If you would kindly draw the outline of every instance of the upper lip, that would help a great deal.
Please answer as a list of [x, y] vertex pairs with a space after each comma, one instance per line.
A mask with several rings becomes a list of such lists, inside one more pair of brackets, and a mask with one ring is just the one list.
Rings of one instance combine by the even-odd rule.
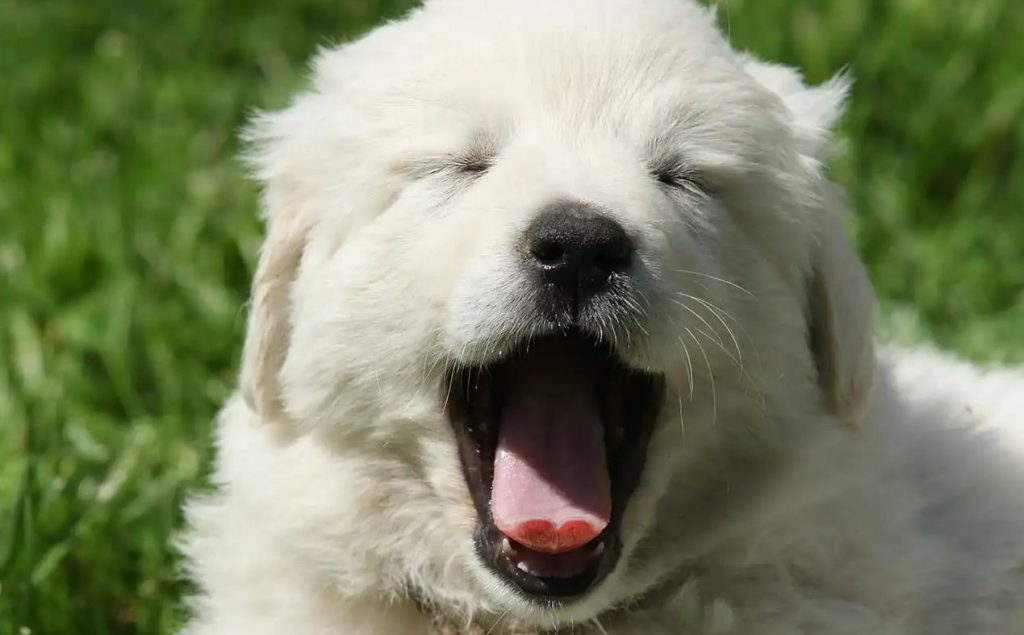
[[[564, 601], [585, 594], [613, 569], [621, 549], [619, 530], [624, 512], [644, 466], [648, 441], [662, 401], [664, 382], [661, 376], [629, 368], [621, 362], [611, 347], [577, 331], [564, 331], [525, 341], [499, 360], [469, 367], [457, 366], [450, 367], [444, 387], [446, 410], [455, 432], [466, 483], [478, 514], [477, 551], [483, 562], [529, 597], [550, 602]], [[612, 509], [608, 524], [598, 536], [579, 549], [554, 555], [538, 553], [512, 541], [496, 527], [490, 507], [494, 466], [502, 409], [505, 405], [507, 374], [530, 354], [531, 347], [553, 340], [572, 354], [583, 355], [600, 405], [600, 415], [604, 430], [607, 465], [611, 484]]]

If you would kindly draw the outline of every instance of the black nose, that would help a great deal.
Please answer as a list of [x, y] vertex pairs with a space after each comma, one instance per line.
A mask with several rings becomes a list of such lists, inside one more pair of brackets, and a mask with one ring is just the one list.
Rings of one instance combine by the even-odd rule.
[[607, 289], [612, 275], [627, 273], [632, 263], [634, 248], [631, 239], [619, 223], [584, 204], [562, 203], [552, 206], [539, 214], [526, 230], [525, 238], [529, 261], [539, 271], [546, 290], [546, 304], [557, 313], [570, 310], [574, 316], [581, 305]]

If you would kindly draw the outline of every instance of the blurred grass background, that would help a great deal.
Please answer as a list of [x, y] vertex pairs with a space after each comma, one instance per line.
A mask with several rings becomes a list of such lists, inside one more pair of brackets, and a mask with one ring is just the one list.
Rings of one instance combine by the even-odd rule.
[[[303, 79], [306, 60], [316, 47], [349, 37], [413, 4], [408, 0], [146, 0], [0, 0], [0, 634], [88, 635], [170, 633], [180, 618], [181, 583], [171, 543], [185, 490], [200, 484], [210, 456], [210, 417], [232, 388], [244, 319], [243, 304], [260, 237], [254, 190], [237, 163], [237, 132], [250, 108], [280, 107]], [[849, 146], [833, 167], [856, 209], [855, 233], [884, 302], [883, 334], [904, 341], [933, 341], [980, 361], [1024, 361], [1024, 5], [1018, 0], [721, 0], [721, 20], [738, 46], [802, 67], [815, 82], [850, 64], [857, 81], [843, 132]]]

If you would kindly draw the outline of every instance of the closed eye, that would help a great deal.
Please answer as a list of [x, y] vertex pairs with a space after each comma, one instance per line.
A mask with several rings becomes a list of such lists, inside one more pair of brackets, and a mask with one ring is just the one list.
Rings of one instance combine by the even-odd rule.
[[486, 173], [493, 165], [493, 157], [488, 154], [473, 152], [447, 153], [409, 161], [399, 164], [399, 170], [415, 179], [434, 177], [438, 176], [459, 179], [470, 179], [479, 177]]
[[679, 157], [671, 157], [659, 162], [652, 167], [651, 172], [652, 176], [657, 179], [659, 183], [666, 187], [682, 191], [699, 196], [707, 196], [710, 192], [708, 185], [700, 172]]
[[448, 156], [448, 163], [452, 172], [469, 177], [479, 177], [486, 173], [493, 165], [500, 148], [500, 138], [491, 132], [485, 131], [477, 131], [470, 139], [465, 148]]
[[460, 173], [476, 176], [486, 173], [493, 166], [493, 156], [487, 153], [475, 150], [464, 154], [452, 157], [451, 166]]
[[461, 150], [429, 156], [403, 164], [403, 171], [415, 178], [440, 176], [458, 179], [474, 179], [483, 175], [493, 166], [498, 150], [498, 144], [494, 138], [481, 134], [473, 138], [469, 146]]

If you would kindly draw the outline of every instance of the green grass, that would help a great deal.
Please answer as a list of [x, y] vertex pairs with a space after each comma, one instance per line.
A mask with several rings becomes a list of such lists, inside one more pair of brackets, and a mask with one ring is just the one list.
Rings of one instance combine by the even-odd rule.
[[[243, 303], [261, 233], [255, 214], [255, 187], [242, 178], [236, 136], [248, 109], [280, 106], [303, 79], [305, 61], [316, 47], [350, 36], [411, 4], [406, 0], [220, 0], [215, 2], [98, 0], [0, 0], [0, 635], [26, 629], [42, 634], [170, 633], [180, 616], [181, 583], [171, 545], [185, 491], [200, 484], [210, 456], [210, 417], [232, 388], [244, 320]], [[728, 0], [721, 15], [738, 45], [801, 67], [817, 82], [849, 63], [857, 79], [853, 106], [842, 128], [850, 144], [834, 168], [857, 210], [855, 232], [885, 304], [884, 332], [903, 341], [932, 340], [981, 360], [1024, 360], [1024, 5], [1016, 0]]]

